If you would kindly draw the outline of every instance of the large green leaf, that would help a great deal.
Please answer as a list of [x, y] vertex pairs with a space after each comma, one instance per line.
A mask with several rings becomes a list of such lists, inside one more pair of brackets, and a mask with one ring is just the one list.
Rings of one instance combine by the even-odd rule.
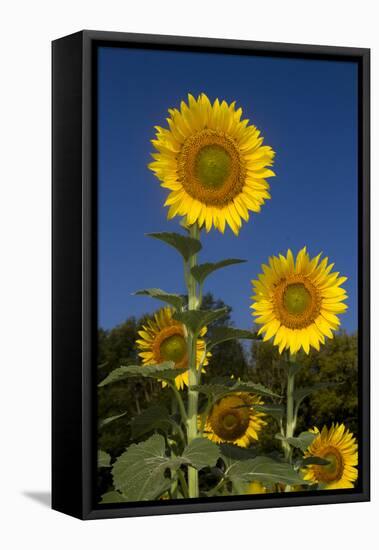
[[252, 382], [241, 382], [237, 381], [229, 385], [217, 384], [205, 384], [197, 386], [194, 386], [194, 389], [208, 396], [208, 397], [212, 397], [216, 401], [229, 394], [236, 392], [241, 392], [252, 393], [263, 396], [270, 397], [281, 397], [269, 389], [260, 384], [256, 384]]
[[104, 504], [123, 503], [128, 501], [128, 499], [127, 498], [117, 491], [110, 491], [102, 495], [101, 499], [100, 504]]
[[220, 456], [220, 450], [218, 446], [207, 438], [196, 438], [183, 450], [182, 458], [186, 459], [191, 465], [197, 469], [201, 469], [205, 467], [211, 467], [215, 466]]
[[102, 450], [98, 450], [98, 460], [97, 460], [99, 469], [100, 468], [105, 467], [109, 467], [111, 466], [110, 461], [111, 463], [111, 456], [106, 452]]
[[155, 434], [146, 441], [138, 444], [132, 444], [116, 461], [113, 466], [112, 471], [113, 480], [115, 489], [123, 493], [129, 501], [152, 500], [161, 495], [170, 485], [170, 481], [165, 475], [165, 471], [172, 466], [177, 467], [177, 461], [172, 461], [165, 453], [165, 440], [161, 435]]
[[302, 466], [315, 465], [327, 465], [331, 462], [323, 458], [315, 456], [311, 456], [309, 457], [303, 458], [300, 462], [301, 467]]
[[280, 434], [275, 434], [275, 438], [288, 443], [292, 446], [301, 450], [304, 452], [309, 446], [313, 441], [316, 436], [317, 435], [307, 431], [300, 433], [300, 435], [296, 437], [290, 437], [286, 438]]
[[172, 422], [169, 416], [168, 410], [162, 405], [153, 405], [140, 414], [133, 418], [130, 424], [131, 428], [131, 433], [132, 439], [137, 439], [153, 430], [159, 429], [165, 432], [170, 428]]
[[148, 377], [161, 380], [171, 380], [180, 374], [185, 372], [188, 369], [179, 369], [175, 367], [173, 362], [168, 361], [157, 365], [146, 365], [142, 366], [138, 365], [122, 366], [113, 370], [105, 379], [98, 384], [99, 388], [109, 384], [121, 381], [130, 377], [134, 377], [139, 376], [144, 377]]
[[208, 348], [210, 350], [216, 345], [222, 342], [235, 339], [256, 339], [255, 334], [251, 332], [246, 330], [238, 329], [231, 327], [214, 327], [212, 330], [212, 336], [209, 341]]
[[183, 307], [184, 302], [182, 297], [178, 294], [168, 293], [160, 289], [156, 288], [149, 288], [151, 289], [146, 289], [135, 292], [135, 295], [140, 295], [149, 296], [169, 304], [173, 306], [179, 310]]
[[274, 404], [271, 404], [267, 405], [254, 405], [254, 409], [260, 412], [263, 412], [268, 415], [272, 416], [275, 420], [279, 421], [283, 418], [285, 413], [285, 409], [283, 405]]
[[147, 235], [149, 236], [162, 241], [168, 244], [176, 249], [183, 257], [188, 262], [189, 258], [201, 250], [202, 247], [200, 241], [191, 237], [180, 235], [182, 234], [176, 233], [163, 232], [161, 233], [151, 233]]
[[246, 260], [236, 259], [227, 259], [222, 261], [214, 263], [208, 263], [200, 264], [196, 266], [192, 267], [191, 272], [196, 281], [200, 284], [203, 284], [204, 281], [210, 274], [219, 269], [232, 265], [246, 262]]
[[99, 429], [100, 429], [112, 422], [120, 418], [121, 418], [127, 414], [125, 411], [124, 413], [123, 413], [109, 417], [106, 418], [99, 421]]
[[282, 462], [278, 462], [270, 458], [262, 456], [255, 457], [257, 458], [230, 462], [230, 459], [226, 459], [227, 467], [224, 475], [233, 482], [238, 483], [248, 483], [252, 481], [259, 481], [264, 484], [281, 483], [288, 485], [307, 484], [299, 474], [294, 469], [290, 464]]
[[187, 327], [194, 335], [198, 334], [203, 327], [208, 325], [213, 322], [225, 316], [228, 312], [228, 308], [222, 308], [215, 310], [191, 310], [183, 312], [176, 312], [173, 317], [187, 326]]

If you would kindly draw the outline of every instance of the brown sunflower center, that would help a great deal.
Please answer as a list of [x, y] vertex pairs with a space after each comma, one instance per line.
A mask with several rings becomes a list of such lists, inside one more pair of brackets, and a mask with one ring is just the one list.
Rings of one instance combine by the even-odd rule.
[[209, 129], [205, 129], [187, 138], [178, 157], [178, 177], [188, 194], [192, 197], [208, 205], [223, 206], [227, 204], [242, 191], [246, 173], [244, 165], [234, 140], [226, 134]]
[[298, 329], [305, 328], [314, 322], [320, 312], [321, 299], [317, 288], [304, 276], [299, 274], [293, 276], [288, 279], [283, 279], [279, 282], [274, 291], [273, 298], [274, 309], [277, 316], [283, 325], [292, 329]]
[[250, 417], [250, 410], [243, 398], [239, 396], [229, 396], [220, 400], [213, 408], [210, 417], [210, 424], [214, 433], [223, 440], [230, 441], [234, 441], [244, 435], [249, 425]]
[[324, 449], [323, 451], [318, 453], [318, 457], [319, 456], [329, 461], [329, 464], [322, 466], [320, 465], [314, 466], [315, 475], [318, 481], [328, 483], [339, 480], [342, 477], [344, 469], [344, 463], [343, 458], [341, 454], [337, 448], [329, 446]]
[[156, 335], [152, 348], [154, 356], [154, 360], [158, 363], [165, 361], [172, 361], [175, 363], [175, 367], [180, 368], [187, 368], [187, 342], [185, 338], [182, 325], [178, 323], [164, 328]]

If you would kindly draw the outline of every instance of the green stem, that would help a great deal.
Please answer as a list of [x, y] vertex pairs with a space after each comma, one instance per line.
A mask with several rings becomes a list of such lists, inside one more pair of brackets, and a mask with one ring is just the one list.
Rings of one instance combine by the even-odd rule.
[[[295, 375], [295, 370], [291, 367], [296, 361], [296, 354], [289, 356], [289, 363], [287, 383], [287, 402], [286, 425], [286, 431], [285, 435], [287, 439], [293, 437], [295, 430], [296, 426], [296, 422], [294, 406]], [[291, 465], [292, 461], [292, 457], [293, 449], [291, 445], [286, 441], [284, 446], [285, 454], [285, 458]], [[291, 489], [291, 487], [287, 485], [284, 492], [289, 492]]]
[[[189, 372], [188, 395], [187, 439], [189, 444], [193, 440], [198, 437], [198, 428], [197, 424], [198, 412], [198, 392], [191, 388], [197, 384], [196, 350], [197, 334], [193, 334], [188, 330], [188, 364]], [[200, 302], [197, 292], [197, 286], [196, 281], [191, 273], [191, 268], [197, 265], [197, 254], [193, 254], [189, 259], [186, 277], [188, 296], [188, 310], [195, 310], [199, 308]], [[190, 498], [195, 498], [199, 496], [198, 481], [198, 471], [189, 465], [188, 470], [188, 490]], [[199, 228], [197, 224], [193, 224], [190, 229], [190, 236], [195, 239], [199, 239]]]
[[184, 403], [180, 393], [176, 387], [174, 382], [172, 382], [168, 381], [168, 384], [172, 390], [178, 404], [183, 423], [186, 423], [187, 419], [187, 413], [185, 409]]
[[179, 468], [177, 471], [177, 476], [181, 486], [182, 491], [184, 498], [189, 498], [189, 492], [187, 483], [185, 479], [185, 477], [182, 470]]

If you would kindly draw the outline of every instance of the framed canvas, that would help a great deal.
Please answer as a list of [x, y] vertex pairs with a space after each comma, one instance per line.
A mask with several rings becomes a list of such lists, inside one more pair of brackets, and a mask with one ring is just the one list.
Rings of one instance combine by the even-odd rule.
[[369, 500], [369, 393], [369, 49], [84, 31], [53, 41], [53, 445], [52, 508], [83, 519], [365, 501]]

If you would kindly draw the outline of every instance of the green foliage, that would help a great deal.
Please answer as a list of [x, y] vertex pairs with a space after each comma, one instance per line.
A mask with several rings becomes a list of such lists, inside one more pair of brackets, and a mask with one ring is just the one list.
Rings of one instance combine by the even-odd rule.
[[185, 372], [186, 369], [176, 369], [173, 362], [168, 361], [157, 365], [147, 365], [143, 366], [137, 365], [122, 366], [114, 370], [103, 380], [98, 385], [99, 387], [103, 387], [109, 384], [116, 383], [131, 377], [144, 377], [153, 378], [159, 380], [172, 380], [179, 374]]
[[308, 431], [300, 433], [298, 437], [290, 437], [286, 438], [280, 434], [276, 434], [275, 438], [284, 441], [285, 441], [295, 448], [299, 449], [304, 452], [309, 446], [313, 441], [316, 435]]
[[171, 462], [170, 458], [166, 456], [165, 441], [163, 437], [159, 435], [153, 435], [150, 439], [142, 443], [136, 444], [132, 444], [115, 462], [112, 469], [113, 482], [115, 489], [121, 492], [128, 501], [151, 500], [156, 498], [166, 491], [170, 485], [170, 481], [165, 475], [165, 470], [171, 466]]
[[188, 261], [190, 257], [200, 251], [202, 247], [200, 241], [191, 237], [185, 236], [181, 234], [175, 233], [161, 232], [163, 233], [152, 233], [148, 234], [148, 236], [162, 241], [169, 245], [173, 247], [183, 256], [184, 260]]
[[158, 300], [165, 302], [174, 307], [175, 309], [180, 310], [184, 304], [183, 297], [177, 294], [169, 293], [157, 288], [151, 288], [149, 289], [142, 290], [135, 292], [135, 295], [149, 296]]
[[216, 310], [191, 310], [183, 312], [176, 312], [173, 317], [187, 326], [187, 327], [194, 335], [198, 335], [203, 327], [209, 325], [215, 321], [219, 320], [227, 314], [227, 308], [221, 308]]
[[205, 438], [196, 438], [184, 450], [182, 456], [195, 468], [199, 470], [206, 467], [211, 467], [215, 466], [220, 456], [220, 449], [216, 444]]
[[215, 346], [219, 344], [230, 340], [247, 339], [255, 339], [255, 336], [252, 332], [231, 327], [218, 326], [214, 328], [212, 332], [212, 336], [208, 343], [208, 349], [211, 350]]
[[99, 421], [99, 429], [100, 429], [114, 421], [120, 418], [121, 418], [127, 414], [125, 411], [124, 413], [123, 413], [109, 417]]
[[98, 450], [98, 461], [97, 459], [98, 466], [99, 468], [106, 467], [110, 467], [111, 457], [109, 454], [102, 450]]
[[201, 285], [202, 285], [207, 277], [215, 271], [228, 266], [241, 263], [245, 263], [247, 260], [233, 259], [227, 259], [222, 261], [214, 263], [206, 263], [197, 265], [192, 267], [191, 272], [196, 281]]
[[265, 456], [260, 456], [250, 459], [236, 461], [230, 460], [230, 457], [225, 458], [226, 468], [223, 476], [236, 484], [247, 483], [254, 481], [258, 481], [264, 484], [270, 484], [281, 483], [289, 485], [307, 484], [299, 474], [294, 469], [291, 465], [285, 462], [279, 462]]

